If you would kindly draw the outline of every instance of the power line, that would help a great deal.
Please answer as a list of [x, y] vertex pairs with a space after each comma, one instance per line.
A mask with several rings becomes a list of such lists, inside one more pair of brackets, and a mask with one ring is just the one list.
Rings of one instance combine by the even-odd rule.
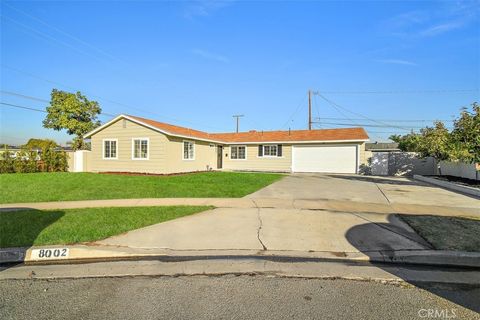
[[[376, 124], [378, 125], [373, 124], [355, 123], [343, 123], [325, 122], [321, 122], [324, 124], [336, 125], [343, 126], [355, 125], [356, 126], [366, 127], [385, 128], [397, 128], [396, 126], [384, 125]], [[410, 131], [410, 129], [420, 129], [424, 127], [410, 126], [412, 127], [408, 127], [408, 129], [404, 128], [401, 129], [406, 130]]]
[[[0, 90], [1, 93], [4, 94], [20, 97], [26, 99], [43, 102], [50, 104], [50, 101], [40, 98], [34, 97], [27, 95], [15, 92]], [[113, 117], [116, 115], [108, 113], [104, 112], [99, 113], [102, 115]]]
[[[0, 104], [11, 107], [23, 109], [28, 110], [45, 113], [49, 113], [46, 110], [35, 108], [13, 104], [2, 102], [0, 102]], [[103, 113], [98, 114], [100, 115], [107, 116], [111, 117], [113, 116], [114, 118], [114, 115]]]
[[[208, 127], [213, 129], [224, 130], [210, 125], [205, 125], [205, 124], [188, 121], [162, 115], [155, 112], [150, 111], [128, 105], [127, 104], [108, 99], [101, 96], [89, 93], [88, 96], [92, 97], [97, 98], [103, 101], [120, 106], [125, 108], [139, 111], [145, 113], [151, 114], [167, 119], [183, 123], [187, 123], [193, 125], [200, 125], [204, 127]], [[33, 78], [41, 80], [45, 82], [49, 83], [69, 89], [74, 91], [78, 91], [77, 88], [55, 81], [41, 77], [37, 75], [15, 68], [8, 66], [4, 64], [0, 64], [4, 68], [9, 69], [18, 73], [26, 75]]]
[[[383, 121], [402, 122], [410, 122], [414, 123], [423, 122], [432, 122], [437, 121], [448, 122], [452, 122], [455, 120], [448, 120], [442, 119], [444, 120], [438, 119], [430, 119], [432, 120], [425, 119], [421, 119], [413, 120], [415, 119], [410, 120], [404, 119], [374, 119], [377, 121]], [[334, 120], [344, 120], [344, 118], [330, 118], [323, 117], [317, 119]], [[350, 120], [361, 121], [366, 119], [362, 119], [356, 118], [357, 119], [352, 119]]]
[[25, 95], [18, 93], [12, 92], [10, 91], [0, 90], [1, 93], [3, 94], [12, 95], [10, 96], [15, 96], [31, 100], [43, 102], [48, 103], [50, 103], [50, 101], [44, 99], [38, 98], [33, 97]]
[[4, 1], [4, 5], [40, 23], [76, 41], [95, 50], [100, 53], [109, 58], [114, 59], [118, 61], [127, 64], [118, 58], [93, 45], [67, 32], [59, 28], [52, 25], [41, 19], [30, 14], [11, 5]]
[[282, 129], [288, 125], [289, 123], [299, 111], [301, 109], [302, 105], [303, 104], [305, 100], [308, 95], [303, 95], [301, 100], [294, 112], [293, 112], [285, 123], [281, 128]]
[[360, 113], [351, 111], [348, 109], [332, 101], [321, 94], [318, 91], [313, 94], [316, 94], [326, 101], [331, 105], [337, 107], [350, 113], [361, 117], [372, 122], [377, 123], [382, 125], [386, 125], [393, 128], [393, 127], [404, 130], [409, 131], [411, 130], [404, 127], [397, 126], [393, 126], [387, 123], [380, 121], [375, 120], [364, 115]]
[[347, 120], [353, 124], [354, 124], [354, 121], [351, 119], [350, 119], [348, 115], [347, 115], [340, 109], [334, 104], [331, 104], [331, 106], [341, 115], [345, 117], [340, 120], [342, 120], [346, 119]]
[[34, 111], [46, 113], [48, 112], [45, 110], [38, 109], [29, 107], [23, 106], [12, 104], [1, 102], [0, 103], [0, 104], [12, 107], [24, 109]]
[[398, 90], [376, 91], [322, 91], [322, 93], [329, 94], [430, 94], [441, 93], [439, 94], [446, 93], [462, 93], [479, 92], [479, 89], [437, 89], [435, 90]]
[[13, 23], [20, 26], [34, 34], [38, 35], [53, 42], [57, 43], [69, 48], [82, 54], [98, 60], [101, 61], [98, 57], [82, 50], [77, 48], [78, 47], [73, 46], [68, 43], [61, 40], [56, 39], [56, 38], [49, 35], [17, 21], [4, 15], [0, 15], [1, 18], [8, 20]]

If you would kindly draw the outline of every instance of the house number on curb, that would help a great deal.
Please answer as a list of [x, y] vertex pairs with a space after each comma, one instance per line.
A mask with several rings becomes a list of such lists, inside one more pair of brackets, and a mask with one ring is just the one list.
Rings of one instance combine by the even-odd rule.
[[67, 248], [55, 248], [53, 249], [36, 249], [32, 250], [31, 258], [36, 260], [49, 259], [63, 259], [68, 258], [69, 254], [69, 249]]

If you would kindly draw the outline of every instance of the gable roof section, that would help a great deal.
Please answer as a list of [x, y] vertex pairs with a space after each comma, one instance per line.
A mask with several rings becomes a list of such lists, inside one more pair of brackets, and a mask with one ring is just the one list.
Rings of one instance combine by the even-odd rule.
[[363, 128], [349, 128], [331, 129], [309, 130], [270, 131], [254, 131], [234, 133], [209, 133], [184, 127], [169, 124], [135, 116], [125, 115], [119, 115], [119, 116], [88, 133], [83, 137], [88, 138], [122, 118], [127, 119], [156, 131], [172, 136], [229, 144], [239, 143], [250, 144], [248, 143], [289, 142], [342, 142], [367, 141], [369, 138], [366, 132]]
[[173, 125], [144, 118], [129, 115], [128, 117], [137, 120], [137, 121], [159, 129], [174, 136], [192, 137], [207, 140], [212, 140], [211, 134], [205, 132], [184, 127]]

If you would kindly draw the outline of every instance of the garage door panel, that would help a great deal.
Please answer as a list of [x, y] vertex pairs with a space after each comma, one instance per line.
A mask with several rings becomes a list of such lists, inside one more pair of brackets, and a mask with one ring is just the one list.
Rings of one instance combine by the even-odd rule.
[[337, 173], [356, 173], [357, 161], [357, 147], [354, 145], [350, 146], [293, 146], [293, 164], [292, 168], [294, 172], [314, 172]]

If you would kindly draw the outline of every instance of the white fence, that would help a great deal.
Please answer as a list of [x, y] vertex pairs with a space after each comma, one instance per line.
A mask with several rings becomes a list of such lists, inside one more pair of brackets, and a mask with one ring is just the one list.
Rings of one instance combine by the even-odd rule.
[[439, 161], [439, 175], [446, 175], [460, 177], [475, 180], [480, 180], [480, 172], [476, 170], [476, 164], [470, 164], [459, 162], [455, 162]]
[[372, 152], [372, 156], [369, 161], [370, 163], [371, 175], [392, 176], [396, 175], [401, 176], [413, 176], [414, 174], [421, 175], [432, 175], [436, 174], [436, 161], [433, 157], [419, 158], [416, 153], [408, 152]]
[[85, 150], [79, 150], [72, 152], [68, 152], [68, 161], [69, 169], [67, 169], [71, 172], [89, 172], [90, 164], [90, 155], [91, 151]]

